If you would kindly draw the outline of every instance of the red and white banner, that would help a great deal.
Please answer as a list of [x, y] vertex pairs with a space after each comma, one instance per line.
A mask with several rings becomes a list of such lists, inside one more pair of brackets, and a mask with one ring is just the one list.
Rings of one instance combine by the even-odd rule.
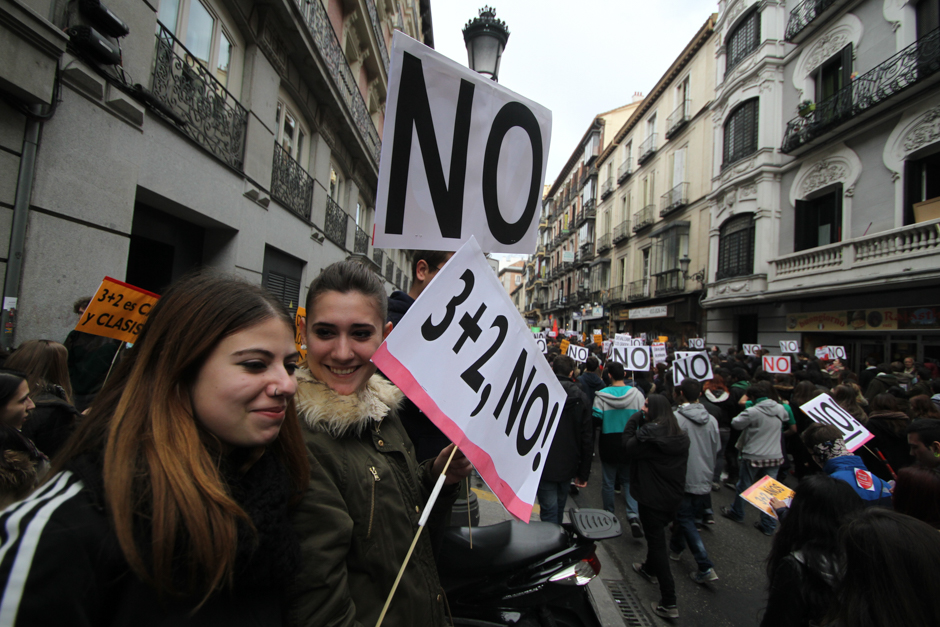
[[766, 355], [762, 357], [762, 368], [765, 372], [777, 374], [790, 374], [792, 367], [790, 355], [774, 356]]
[[567, 395], [546, 361], [529, 330], [487, 262], [478, 243], [472, 236], [439, 272], [371, 359], [464, 453], [510, 513], [528, 522], [541, 475]]

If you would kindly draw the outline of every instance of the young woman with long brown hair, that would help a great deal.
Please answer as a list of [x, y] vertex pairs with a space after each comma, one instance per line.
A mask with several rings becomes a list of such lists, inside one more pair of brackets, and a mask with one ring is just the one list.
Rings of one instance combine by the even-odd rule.
[[179, 625], [281, 625], [280, 595], [299, 565], [299, 543], [289, 524], [289, 507], [303, 494], [309, 473], [298, 423], [290, 400], [296, 389], [293, 322], [276, 300], [259, 287], [208, 272], [188, 276], [169, 289], [152, 310], [136, 344], [117, 367], [92, 408], [57, 459], [50, 478], [30, 497], [0, 514], [3, 543], [0, 547], [0, 624]]

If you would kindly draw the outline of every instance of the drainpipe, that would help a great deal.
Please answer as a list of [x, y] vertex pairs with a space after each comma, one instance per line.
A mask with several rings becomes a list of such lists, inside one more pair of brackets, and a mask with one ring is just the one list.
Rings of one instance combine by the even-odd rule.
[[[35, 166], [41, 123], [39, 117], [27, 116], [14, 205], [14, 211], [9, 248], [9, 252], [3, 294], [0, 345], [8, 351], [13, 345], [16, 322], [16, 311], [22, 268], [22, 262], [25, 243], [28, 215], [35, 170]], [[29, 108], [35, 116], [41, 115], [41, 106], [34, 105]]]

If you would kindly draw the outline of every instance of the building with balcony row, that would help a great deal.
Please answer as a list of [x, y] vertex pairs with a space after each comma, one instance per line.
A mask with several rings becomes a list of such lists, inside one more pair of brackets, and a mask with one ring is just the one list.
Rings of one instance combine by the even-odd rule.
[[[0, 0], [0, 36], [13, 61], [0, 65], [0, 233], [0, 270], [18, 297], [14, 343], [36, 337], [63, 338], [75, 322], [69, 303], [93, 293], [106, 274], [158, 293], [181, 274], [205, 265], [240, 275], [275, 292], [291, 309], [303, 302], [309, 282], [327, 264], [353, 256], [367, 263], [386, 280], [387, 289], [408, 288], [411, 267], [403, 252], [374, 249], [370, 243], [387, 88], [390, 41], [395, 28], [433, 46], [429, 0], [280, 0], [265, 4], [250, 0], [113, 0], [107, 7], [129, 26], [129, 35], [115, 38], [79, 4], [44, 0]], [[94, 28], [122, 63], [91, 44], [89, 27]], [[4, 339], [14, 339], [12, 325]]]

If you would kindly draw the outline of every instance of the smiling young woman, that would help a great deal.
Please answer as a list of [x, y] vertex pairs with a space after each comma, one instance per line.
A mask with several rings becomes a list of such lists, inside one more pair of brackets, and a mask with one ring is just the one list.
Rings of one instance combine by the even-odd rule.
[[117, 367], [91, 409], [56, 460], [50, 478], [27, 499], [1, 513], [0, 526], [8, 531], [0, 550], [0, 585], [4, 586], [0, 625], [79, 624], [101, 625], [281, 624], [281, 595], [300, 564], [300, 544], [289, 523], [289, 510], [300, 498], [310, 476], [300, 430], [290, 399], [296, 390], [297, 352], [293, 342], [292, 320], [272, 296], [259, 287], [211, 272], [187, 276], [168, 290], [153, 309], [135, 345]]
[[[438, 457], [419, 466], [412, 445], [397, 414], [404, 395], [377, 372], [370, 358], [393, 327], [386, 323], [387, 301], [382, 282], [371, 270], [352, 260], [329, 265], [311, 284], [306, 301], [307, 368], [298, 371], [297, 409], [302, 420], [311, 469], [309, 488], [292, 521], [301, 537], [303, 565], [290, 594], [290, 625], [374, 625], [418, 527], [418, 520], [452, 447], [445, 448]], [[421, 536], [385, 619], [388, 625], [439, 627], [446, 624], [443, 597], [427, 533]], [[446, 502], [456, 497], [456, 483], [470, 472], [469, 462], [458, 452], [449, 468], [445, 488], [434, 514], [445, 511]]]

